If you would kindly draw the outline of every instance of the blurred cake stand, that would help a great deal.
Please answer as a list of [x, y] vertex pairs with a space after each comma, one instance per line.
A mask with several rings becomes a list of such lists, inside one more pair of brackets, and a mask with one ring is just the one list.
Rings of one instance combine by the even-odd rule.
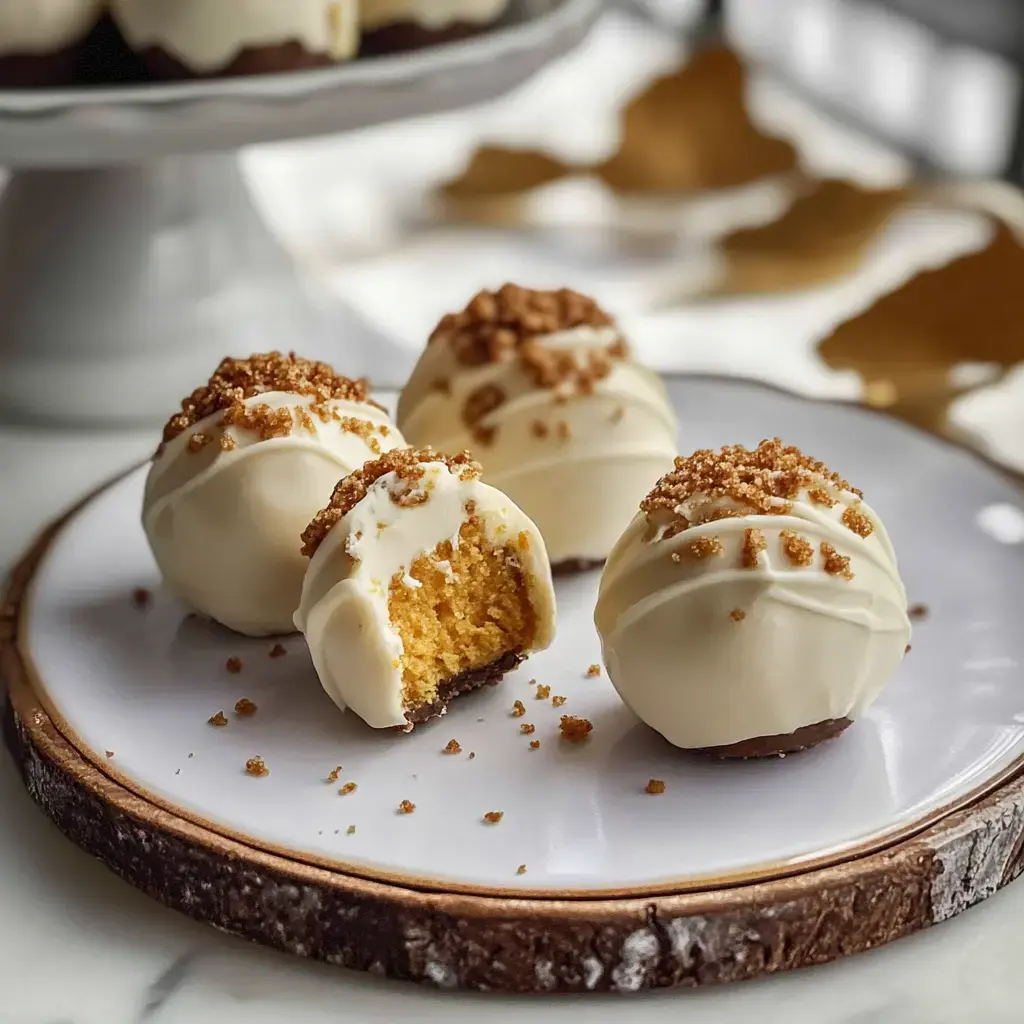
[[162, 418], [224, 354], [290, 348], [336, 361], [351, 375], [369, 374], [379, 386], [402, 383], [410, 357], [354, 313], [309, 288], [252, 203], [233, 150], [250, 144], [347, 131], [496, 99], [581, 42], [600, 9], [600, 0], [514, 0], [509, 18], [492, 31], [465, 42], [328, 69], [245, 78], [66, 90], [0, 91], [0, 162], [13, 170], [0, 207], [0, 419], [93, 424], [139, 422]]

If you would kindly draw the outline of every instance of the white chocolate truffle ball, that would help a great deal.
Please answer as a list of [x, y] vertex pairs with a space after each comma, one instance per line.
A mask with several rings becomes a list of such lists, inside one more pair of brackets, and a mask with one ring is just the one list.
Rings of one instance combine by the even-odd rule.
[[384, 410], [369, 400], [365, 383], [338, 376], [328, 365], [274, 353], [243, 360], [225, 359], [209, 382], [182, 403], [182, 412], [170, 419], [147, 479], [142, 520], [148, 541], [167, 585], [187, 606], [238, 632], [254, 636], [292, 633], [306, 565], [300, 536], [312, 517], [327, 501], [337, 480], [382, 452], [405, 444]]
[[660, 378], [633, 359], [615, 323], [592, 300], [571, 291], [543, 292], [506, 285], [496, 293], [480, 292], [464, 311], [441, 320], [400, 398], [397, 420], [409, 443], [446, 450], [470, 450], [483, 467], [487, 482], [503, 491], [534, 520], [543, 534], [553, 566], [603, 562], [640, 502], [660, 476], [671, 468], [676, 451], [676, 420]]
[[711, 750], [724, 756], [764, 756], [798, 750], [839, 733], [874, 701], [901, 664], [910, 636], [906, 595], [891, 542], [878, 516], [851, 486], [821, 465], [775, 439], [751, 451], [737, 445], [677, 459], [675, 469], [658, 483], [610, 555], [602, 577], [595, 615], [609, 677], [626, 704], [678, 748]]
[[339, 483], [328, 506], [312, 522], [304, 537], [310, 561], [295, 624], [303, 632], [323, 688], [340, 708], [350, 708], [372, 727], [409, 730], [417, 723], [444, 713], [453, 698], [499, 678], [532, 652], [546, 648], [554, 636], [555, 601], [547, 555], [538, 529], [505, 495], [479, 480], [479, 467], [466, 455], [448, 457], [432, 451], [391, 451]]

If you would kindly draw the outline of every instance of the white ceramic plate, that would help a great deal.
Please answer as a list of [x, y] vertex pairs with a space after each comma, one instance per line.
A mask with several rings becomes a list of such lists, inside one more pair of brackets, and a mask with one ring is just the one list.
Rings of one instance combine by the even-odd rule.
[[[187, 619], [169, 596], [160, 592], [146, 613], [133, 608], [132, 590], [160, 585], [138, 521], [144, 471], [137, 471], [91, 501], [67, 523], [41, 565], [24, 618], [24, 649], [34, 662], [39, 692], [62, 731], [102, 769], [180, 815], [262, 847], [359, 875], [452, 890], [577, 895], [673, 891], [774, 876], [873, 849], [922, 827], [939, 812], [996, 783], [1024, 754], [1024, 637], [1016, 610], [1024, 606], [1024, 494], [998, 472], [970, 454], [874, 413], [808, 401], [739, 381], [690, 379], [669, 382], [681, 419], [682, 449], [754, 442], [776, 433], [825, 461], [864, 490], [894, 538], [911, 601], [928, 603], [930, 616], [916, 625], [912, 651], [899, 676], [868, 715], [834, 742], [781, 761], [718, 764], [682, 755], [631, 716], [605, 679], [584, 676], [600, 651], [592, 622], [597, 573], [559, 583], [559, 636], [552, 650], [530, 660], [496, 688], [455, 701], [448, 716], [409, 735], [372, 731], [335, 708], [318, 686], [300, 637], [288, 638], [286, 657], [269, 659], [270, 642], [244, 640], [209, 624]], [[562, 712], [590, 718], [593, 738], [578, 747], [558, 741], [557, 726]], [[533, 677], [567, 699], [564, 709], [534, 698]], [[250, 778], [243, 766], [256, 753], [265, 759], [270, 776]], [[259, 705], [254, 717], [237, 720], [231, 708], [243, 696]], [[643, 787], [651, 777], [666, 781], [664, 796], [647, 796]], [[226, 729], [206, 724], [217, 710], [231, 719]], [[464, 748], [458, 757], [441, 753], [452, 737]], [[240, 675], [225, 671], [231, 655], [244, 661]], [[509, 716], [516, 698], [528, 708], [523, 719]], [[497, 826], [481, 820], [492, 809], [505, 812]], [[335, 785], [323, 780], [337, 764], [344, 769]], [[417, 805], [412, 815], [396, 813], [406, 798]], [[350, 796], [337, 793], [347, 780], [359, 786]], [[536, 725], [533, 737], [520, 734], [522, 722]]]

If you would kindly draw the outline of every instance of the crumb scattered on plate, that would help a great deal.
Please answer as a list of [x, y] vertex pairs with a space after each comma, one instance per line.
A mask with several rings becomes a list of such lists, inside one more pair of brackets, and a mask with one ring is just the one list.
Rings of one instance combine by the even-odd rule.
[[912, 605], [908, 609], [908, 617], [913, 620], [926, 618], [929, 614], [930, 610], [926, 604], [920, 603]]
[[114, 752], [110, 750], [106, 750], [105, 755], [107, 759], [112, 759], [114, 756]]
[[520, 726], [521, 733], [527, 735], [534, 733], [536, 728], [533, 724], [525, 723]]
[[534, 740], [529, 743], [530, 748], [535, 750], [540, 748], [541, 745], [540, 740]]
[[228, 720], [223, 711], [219, 711], [208, 719], [209, 724], [216, 727], [224, 727], [228, 725]]
[[145, 588], [139, 588], [133, 589], [132, 596], [132, 604], [139, 610], [146, 610], [150, 605], [152, 601], [152, 595], [150, 591]]
[[406, 799], [400, 802], [398, 809], [398, 813], [403, 814], [410, 814], [414, 812], [416, 808], [415, 804]]
[[730, 616], [733, 621], [738, 623], [744, 620], [746, 616], [745, 611], [739, 608], [735, 608], [730, 612]]
[[550, 685], [538, 685], [536, 692], [536, 699], [544, 700], [550, 696]]
[[907, 654], [911, 652], [912, 648], [911, 644], [907, 644], [905, 650], [905, 654]]
[[665, 782], [661, 780], [652, 778], [648, 782], [645, 788], [646, 793], [653, 795], [659, 795], [664, 793], [666, 788]]
[[525, 705], [519, 700], [515, 700], [511, 713], [512, 717], [522, 717], [526, 712]]
[[236, 657], [229, 657], [225, 664], [227, 671], [233, 674], [239, 674], [242, 670], [243, 664], [240, 658]]
[[516, 872], [517, 875], [521, 875], [525, 873], [527, 869], [526, 864], [520, 864], [517, 869]]
[[483, 817], [484, 821], [490, 824], [497, 824], [502, 820], [504, 811], [490, 811], [485, 813]]
[[356, 825], [349, 825], [346, 830], [346, 834], [349, 835], [355, 834], [356, 830]]
[[247, 698], [242, 698], [236, 702], [234, 709], [235, 713], [241, 717], [248, 717], [254, 715], [258, 709], [257, 705]]
[[468, 756], [468, 759], [471, 760], [476, 757], [475, 752], [471, 751]]
[[586, 677], [595, 677], [601, 675], [601, 668], [598, 664], [594, 663], [588, 667], [586, 673]]
[[281, 643], [277, 643], [269, 650], [269, 658], [276, 659], [285, 656], [287, 652], [286, 648]]
[[344, 784], [338, 791], [339, 795], [347, 795], [355, 791], [358, 787], [356, 783], [351, 781]]
[[552, 697], [552, 705], [555, 707], [559, 707], [563, 706], [566, 702], [567, 698], [564, 696], [557, 695]]
[[343, 769], [344, 768], [339, 765], [332, 769], [331, 771], [324, 780], [326, 784], [332, 784], [338, 780]]
[[257, 755], [249, 759], [246, 763], [245, 770], [247, 774], [256, 777], [263, 777], [269, 775], [269, 771], [263, 758]]
[[462, 751], [461, 745], [453, 737], [443, 749], [444, 753], [453, 755], [461, 753]]
[[585, 741], [593, 728], [592, 724], [588, 719], [565, 715], [561, 717], [559, 728], [563, 738], [574, 743], [579, 743]]

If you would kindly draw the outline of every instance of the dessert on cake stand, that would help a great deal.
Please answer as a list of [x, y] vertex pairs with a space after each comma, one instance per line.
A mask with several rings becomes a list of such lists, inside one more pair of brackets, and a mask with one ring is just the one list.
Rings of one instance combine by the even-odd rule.
[[602, 6], [595, 0], [516, 0], [507, 19], [495, 29], [464, 42], [316, 71], [182, 83], [0, 92], [0, 162], [13, 170], [0, 205], [0, 419], [99, 424], [159, 420], [223, 353], [295, 348], [310, 356], [338, 358], [350, 375], [370, 374], [378, 386], [401, 384], [409, 357], [359, 317], [303, 281], [253, 204], [233, 150], [247, 145], [347, 131], [484, 102], [506, 93], [582, 40]]

